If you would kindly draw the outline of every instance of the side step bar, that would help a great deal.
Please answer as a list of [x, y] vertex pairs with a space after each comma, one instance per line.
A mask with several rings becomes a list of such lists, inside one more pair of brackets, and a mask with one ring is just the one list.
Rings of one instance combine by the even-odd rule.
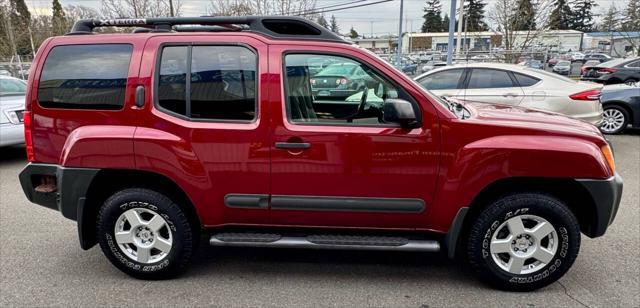
[[440, 246], [439, 242], [430, 240], [412, 240], [401, 237], [371, 236], [337, 235], [318, 235], [296, 236], [282, 236], [278, 234], [244, 233], [219, 233], [210, 236], [210, 245], [215, 246], [254, 247], [295, 248], [322, 249], [374, 250], [395, 251], [411, 251], [434, 252], [440, 251]]

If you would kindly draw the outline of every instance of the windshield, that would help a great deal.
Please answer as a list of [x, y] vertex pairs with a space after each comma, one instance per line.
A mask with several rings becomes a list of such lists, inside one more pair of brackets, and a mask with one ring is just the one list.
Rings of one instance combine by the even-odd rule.
[[16, 79], [6, 79], [2, 78], [4, 79], [0, 79], [0, 95], [22, 95], [26, 93], [26, 84], [24, 81]]
[[341, 64], [337, 64], [331, 65], [327, 67], [317, 74], [318, 75], [351, 75], [353, 71], [356, 67], [357, 66], [351, 63], [343, 63]]

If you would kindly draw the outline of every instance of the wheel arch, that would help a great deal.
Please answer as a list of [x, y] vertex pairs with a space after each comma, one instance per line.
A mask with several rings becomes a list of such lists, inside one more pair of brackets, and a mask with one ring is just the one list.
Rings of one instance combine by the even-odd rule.
[[483, 210], [488, 207], [491, 203], [499, 198], [510, 194], [527, 193], [540, 193], [552, 196], [560, 200], [566, 204], [571, 212], [575, 215], [579, 223], [581, 232], [587, 235], [591, 234], [591, 228], [597, 223], [596, 210], [596, 205], [586, 188], [573, 179], [563, 178], [552, 178], [523, 177], [519, 178], [504, 178], [491, 183], [482, 189], [475, 197], [468, 208], [464, 208], [463, 215], [457, 215], [455, 219], [460, 221], [454, 221], [453, 226], [458, 225], [458, 229], [454, 239], [447, 235], [448, 257], [453, 257], [458, 254], [466, 243], [462, 240], [456, 239], [466, 239], [469, 233], [470, 226]]
[[98, 172], [89, 186], [84, 204], [78, 210], [78, 216], [77, 220], [79, 237], [81, 248], [87, 250], [97, 244], [96, 231], [96, 221], [99, 210], [105, 200], [116, 192], [128, 188], [144, 188], [153, 190], [163, 194], [178, 204], [184, 211], [191, 225], [194, 226], [195, 236], [198, 236], [203, 227], [196, 209], [193, 203], [184, 191], [172, 180], [162, 175], [152, 172], [132, 170], [108, 169], [103, 169]]

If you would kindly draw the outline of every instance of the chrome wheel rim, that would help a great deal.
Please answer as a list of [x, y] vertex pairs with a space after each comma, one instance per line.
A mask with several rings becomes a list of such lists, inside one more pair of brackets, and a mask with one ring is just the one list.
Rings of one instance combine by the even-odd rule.
[[490, 251], [493, 260], [498, 267], [507, 272], [514, 274], [530, 274], [539, 271], [552, 261], [558, 249], [559, 241], [557, 233], [554, 227], [546, 219], [533, 215], [519, 215], [511, 218], [504, 222], [495, 230], [490, 243]]
[[165, 219], [160, 215], [152, 210], [139, 208], [130, 209], [121, 214], [117, 220], [114, 229], [115, 239], [120, 250], [128, 257], [140, 263], [147, 264], [158, 262], [164, 259], [170, 252], [173, 243], [171, 231]]
[[611, 108], [613, 109], [606, 109], [603, 113], [603, 122], [600, 128], [605, 132], [611, 133], [621, 129], [625, 121], [624, 114], [620, 110]]

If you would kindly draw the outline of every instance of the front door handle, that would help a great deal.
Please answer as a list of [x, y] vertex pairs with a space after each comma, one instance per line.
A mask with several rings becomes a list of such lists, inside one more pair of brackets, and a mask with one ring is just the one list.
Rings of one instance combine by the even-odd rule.
[[274, 146], [278, 149], [300, 149], [305, 150], [303, 149], [308, 149], [311, 147], [310, 143], [300, 142], [276, 142]]
[[519, 95], [515, 93], [506, 93], [501, 96], [505, 97], [518, 97]]

